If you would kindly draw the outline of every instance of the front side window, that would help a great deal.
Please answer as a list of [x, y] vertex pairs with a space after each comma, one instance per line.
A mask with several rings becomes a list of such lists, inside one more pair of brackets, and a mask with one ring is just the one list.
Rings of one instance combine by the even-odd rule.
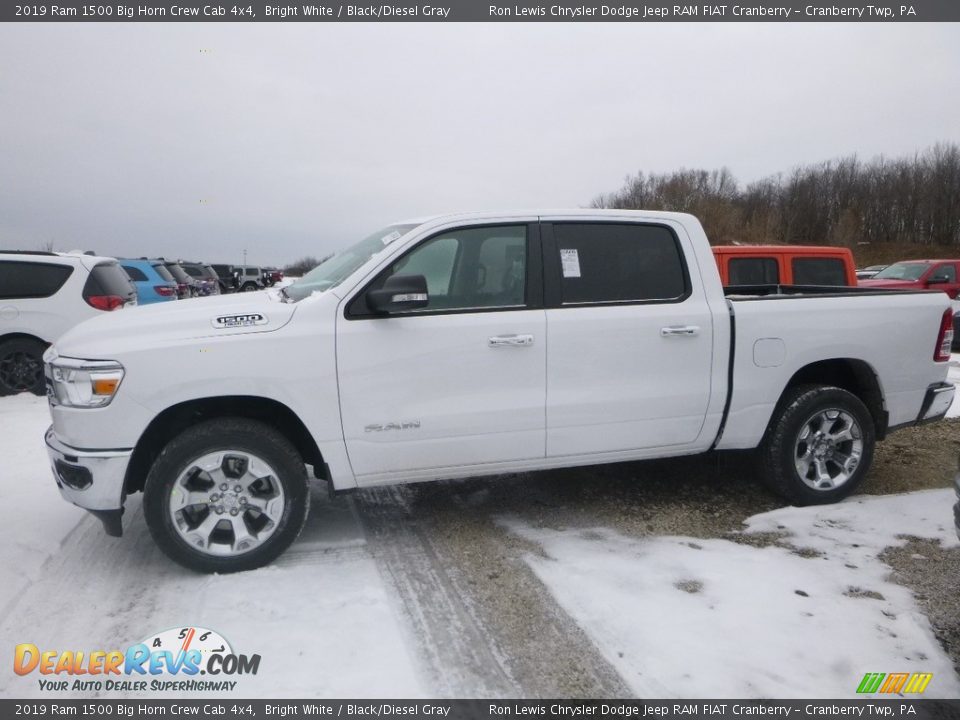
[[578, 304], [650, 301], [678, 301], [687, 295], [689, 284], [681, 250], [674, 234], [666, 227], [653, 225], [595, 223], [554, 224], [553, 230], [561, 268], [561, 300], [563, 304]]
[[757, 285], [776, 284], [780, 282], [778, 261], [774, 258], [748, 257], [737, 257], [729, 259], [728, 270], [729, 285]]
[[28, 298], [32, 299], [49, 297], [55, 294], [61, 288], [72, 273], [74, 269], [67, 265], [27, 262], [0, 262], [0, 299]]
[[[370, 285], [368, 290], [381, 287], [388, 278], [397, 275], [423, 275], [427, 282], [429, 300], [427, 307], [410, 312], [416, 313], [452, 310], [521, 307], [525, 305], [526, 279], [527, 238], [526, 225], [464, 228], [443, 233], [422, 243], [393, 264]], [[360, 296], [355, 312], [366, 315], [365, 294]]]
[[835, 258], [794, 258], [792, 262], [793, 284], [800, 285], [843, 286], [847, 285], [845, 267], [842, 260]]
[[944, 264], [937, 267], [930, 276], [933, 277], [946, 277], [948, 283], [956, 283], [956, 268], [952, 265]]

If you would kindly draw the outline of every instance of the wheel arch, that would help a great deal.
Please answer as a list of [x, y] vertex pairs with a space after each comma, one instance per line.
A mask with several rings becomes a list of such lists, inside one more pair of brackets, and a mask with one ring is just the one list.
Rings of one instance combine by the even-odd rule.
[[286, 405], [270, 398], [255, 396], [231, 395], [190, 400], [166, 408], [153, 419], [140, 437], [133, 451], [125, 477], [124, 490], [125, 495], [143, 490], [145, 479], [156, 458], [168, 442], [185, 429], [202, 421], [223, 417], [237, 417], [262, 421], [279, 431], [292, 442], [305, 463], [313, 466], [315, 477], [326, 477], [325, 464], [315, 440], [297, 414]]
[[883, 393], [877, 373], [871, 365], [865, 361], [852, 358], [835, 358], [811, 363], [797, 370], [788, 382], [781, 394], [780, 402], [794, 388], [804, 385], [831, 385], [848, 391], [860, 399], [868, 409], [873, 420], [877, 439], [882, 440], [885, 436], [888, 422]]
[[0, 334], [0, 343], [6, 342], [12, 340], [28, 340], [36, 342], [44, 346], [44, 348], [49, 347], [50, 342], [29, 333], [21, 332], [9, 332], [11, 333]]

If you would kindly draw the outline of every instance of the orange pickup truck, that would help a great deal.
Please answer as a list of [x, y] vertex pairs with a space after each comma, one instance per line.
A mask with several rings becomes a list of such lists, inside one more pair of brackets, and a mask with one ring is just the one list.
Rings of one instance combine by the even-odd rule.
[[712, 250], [719, 269], [723, 286], [782, 284], [781, 285], [858, 286], [853, 255], [848, 248], [816, 246], [770, 245], [766, 246], [714, 246]]

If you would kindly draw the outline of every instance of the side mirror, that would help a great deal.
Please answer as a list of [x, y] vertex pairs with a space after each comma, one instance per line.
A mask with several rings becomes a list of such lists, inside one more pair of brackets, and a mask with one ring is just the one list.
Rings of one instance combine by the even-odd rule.
[[950, 282], [950, 279], [945, 275], [935, 275], [927, 280], [927, 285], [942, 284], [946, 284]]
[[394, 275], [387, 279], [382, 288], [367, 292], [367, 302], [372, 311], [379, 313], [388, 313], [423, 308], [428, 305], [429, 299], [426, 278], [422, 275]]

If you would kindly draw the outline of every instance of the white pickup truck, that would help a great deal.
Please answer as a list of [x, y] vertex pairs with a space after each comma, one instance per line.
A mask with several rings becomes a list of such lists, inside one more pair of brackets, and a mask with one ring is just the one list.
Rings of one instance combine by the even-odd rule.
[[758, 448], [762, 476], [793, 504], [831, 503], [855, 491], [871, 464], [875, 442], [896, 428], [941, 418], [952, 403], [955, 388], [946, 381], [952, 332], [950, 300], [943, 293], [806, 287], [739, 287], [725, 294], [705, 233], [694, 216], [674, 213], [584, 210], [553, 212], [464, 214], [395, 224], [373, 234], [283, 289], [144, 307], [87, 321], [65, 335], [44, 356], [53, 423], [45, 438], [63, 497], [99, 516], [109, 534], [119, 535], [125, 497], [143, 490], [145, 519], [157, 543], [172, 559], [196, 570], [228, 572], [261, 566], [280, 555], [298, 535], [308, 511], [308, 471], [339, 489], [703, 453], [711, 450]]

